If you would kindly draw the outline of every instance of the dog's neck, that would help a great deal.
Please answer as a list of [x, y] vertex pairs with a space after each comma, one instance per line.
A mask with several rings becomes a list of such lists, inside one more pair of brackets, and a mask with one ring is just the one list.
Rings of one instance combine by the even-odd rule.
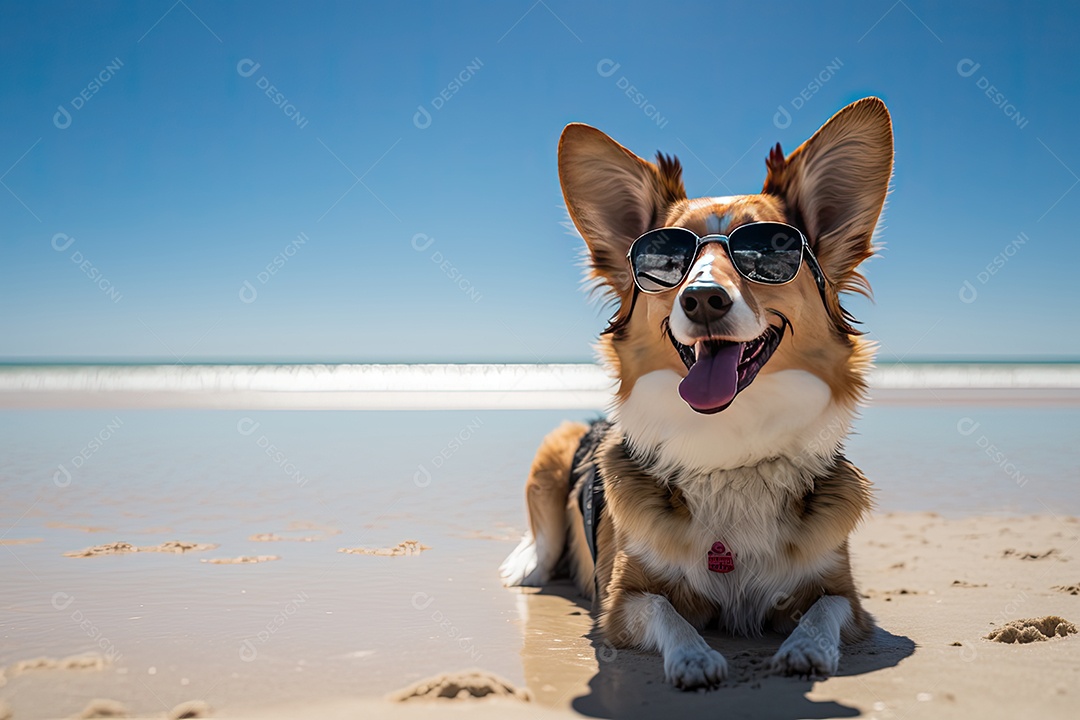
[[[678, 395], [679, 376], [671, 370], [660, 370], [639, 377], [629, 395], [613, 409], [612, 415], [634, 456], [652, 475], [665, 482], [703, 476], [718, 479], [732, 471], [755, 468], [778, 480], [787, 477], [792, 485], [798, 485], [828, 470], [850, 428], [855, 409], [835, 402], [827, 385], [816, 376], [801, 370], [785, 370], [761, 376], [736, 399], [729, 408], [715, 415], [703, 415], [692, 410]], [[731, 473], [741, 477], [746, 473]]]

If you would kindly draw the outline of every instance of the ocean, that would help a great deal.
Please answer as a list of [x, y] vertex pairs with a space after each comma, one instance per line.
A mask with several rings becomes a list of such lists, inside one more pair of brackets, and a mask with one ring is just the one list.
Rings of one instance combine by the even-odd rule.
[[[154, 488], [179, 475], [192, 488], [213, 475], [206, 467], [198, 477], [185, 477], [196, 458], [210, 458], [220, 467], [242, 466], [212, 480], [224, 487], [255, 485], [284, 493], [353, 492], [361, 484], [368, 498], [429, 473], [428, 485], [438, 487], [437, 476], [456, 488], [514, 499], [512, 514], [532, 455], [542, 436], [561, 420], [600, 417], [609, 401], [611, 381], [596, 365], [472, 365], [0, 365], [0, 478], [7, 501], [0, 509], [0, 520], [14, 520], [43, 485], [74, 496], [103, 484]], [[955, 514], [994, 512], [1080, 512], [1080, 364], [895, 364], [878, 366], [872, 377], [871, 398], [846, 446], [847, 453], [877, 484], [880, 510], [931, 510]]]

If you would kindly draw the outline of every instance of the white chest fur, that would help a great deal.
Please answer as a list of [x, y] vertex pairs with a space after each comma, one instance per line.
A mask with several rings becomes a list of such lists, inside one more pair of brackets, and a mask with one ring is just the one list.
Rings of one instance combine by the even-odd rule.
[[[696, 593], [716, 602], [723, 624], [732, 631], [751, 635], [759, 630], [762, 618], [807, 579], [825, 571], [839, 558], [829, 554], [813, 564], [794, 565], [786, 556], [785, 545], [794, 540], [792, 502], [811, 489], [814, 475], [824, 470], [848, 431], [853, 412], [834, 403], [827, 385], [808, 371], [788, 370], [759, 377], [726, 411], [712, 415], [697, 414], [682, 401], [677, 392], [679, 375], [666, 369], [640, 377], [629, 397], [612, 413], [636, 452], [649, 456], [651, 474], [678, 483], [693, 517], [693, 532], [700, 551], [675, 564], [659, 556], [643, 535], [637, 543], [632, 531], [627, 533], [627, 550], [658, 576], [690, 586]], [[734, 570], [726, 574], [708, 570], [707, 551], [718, 540], [734, 553]]]
[[679, 375], [670, 370], [659, 370], [640, 376], [626, 400], [613, 409], [612, 416], [621, 426], [633, 447], [649, 454], [657, 460], [657, 467], [702, 472], [741, 468], [774, 458], [808, 459], [807, 454], [830, 458], [849, 431], [852, 412], [834, 404], [828, 385], [811, 373], [800, 370], [787, 370], [760, 376], [736, 398], [729, 408], [717, 414], [705, 415], [692, 410], [678, 395]]

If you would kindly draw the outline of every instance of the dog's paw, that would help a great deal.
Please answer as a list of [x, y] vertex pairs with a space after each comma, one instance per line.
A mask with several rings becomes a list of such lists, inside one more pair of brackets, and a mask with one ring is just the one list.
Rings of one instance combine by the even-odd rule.
[[723, 655], [712, 649], [691, 646], [675, 650], [664, 658], [664, 663], [666, 679], [677, 688], [685, 690], [706, 689], [718, 686], [727, 676], [727, 663]]
[[782, 645], [771, 661], [770, 666], [771, 671], [778, 674], [811, 678], [823, 678], [833, 675], [837, 672], [840, 656], [839, 648], [835, 644], [828, 642], [823, 638], [815, 638], [801, 634], [793, 634]]
[[541, 586], [547, 579], [539, 561], [539, 556], [536, 543], [530, 534], [526, 534], [519, 544], [503, 562], [500, 566], [499, 570], [503, 585], [507, 587], [523, 586], [528, 587], [534, 587]]

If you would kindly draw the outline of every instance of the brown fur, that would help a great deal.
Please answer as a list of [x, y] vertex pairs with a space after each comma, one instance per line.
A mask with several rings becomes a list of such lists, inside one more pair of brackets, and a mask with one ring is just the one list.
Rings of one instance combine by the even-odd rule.
[[565, 422], [545, 437], [532, 463], [525, 488], [526, 502], [531, 531], [534, 537], [543, 537], [562, 542], [573, 519], [566, 511], [566, 502], [570, 487], [570, 476], [573, 457], [579, 442], [588, 429], [583, 423]]

